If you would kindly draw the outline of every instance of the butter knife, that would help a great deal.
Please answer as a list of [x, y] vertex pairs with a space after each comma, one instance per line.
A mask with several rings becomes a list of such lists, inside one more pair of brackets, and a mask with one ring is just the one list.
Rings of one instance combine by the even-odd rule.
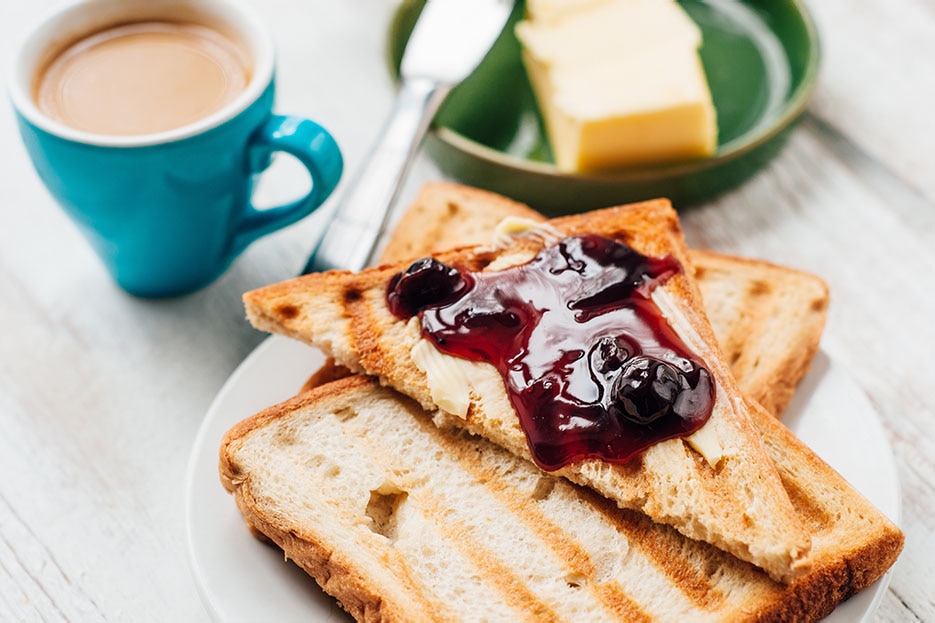
[[373, 253], [386, 225], [387, 218], [411, 162], [436, 112], [450, 91], [476, 68], [501, 33], [513, 8], [514, 0], [427, 0], [409, 39], [401, 61], [400, 73], [401, 83], [391, 112], [374, 146], [343, 195], [304, 269], [302, 274], [336, 268], [359, 270], [371, 263]]

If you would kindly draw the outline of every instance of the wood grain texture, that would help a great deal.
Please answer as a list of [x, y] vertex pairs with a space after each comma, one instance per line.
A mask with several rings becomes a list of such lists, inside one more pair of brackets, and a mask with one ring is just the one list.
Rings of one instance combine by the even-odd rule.
[[[178, 301], [147, 302], [128, 297], [113, 286], [79, 234], [47, 194], [30, 165], [7, 103], [0, 120], [0, 327], [0, 504], [0, 621], [209, 621], [189, 573], [184, 524], [184, 473], [195, 433], [212, 399], [232, 370], [263, 338], [244, 321], [240, 293], [296, 273], [322, 220], [316, 216], [253, 245], [216, 284]], [[741, 189], [684, 213], [683, 225], [691, 244], [770, 260], [815, 272], [831, 285], [832, 302], [822, 348], [852, 376], [880, 414], [896, 455], [903, 498], [902, 523], [908, 539], [874, 623], [935, 621], [935, 356], [935, 119], [928, 110], [935, 99], [935, 4], [930, 0], [823, 0], [810, 3], [822, 38], [823, 65], [813, 105], [780, 157]], [[279, 58], [278, 110], [308, 115], [332, 130], [343, 148], [348, 173], [355, 170], [389, 109], [393, 92], [383, 61], [385, 28], [395, 1], [249, 0], [276, 38]], [[6, 67], [22, 34], [57, 2], [0, 2], [0, 58]], [[303, 182], [288, 175], [269, 180], [260, 187], [260, 200], [273, 204], [298, 192]], [[405, 184], [401, 204], [412, 198], [422, 181], [440, 177], [432, 164], [421, 158]]]

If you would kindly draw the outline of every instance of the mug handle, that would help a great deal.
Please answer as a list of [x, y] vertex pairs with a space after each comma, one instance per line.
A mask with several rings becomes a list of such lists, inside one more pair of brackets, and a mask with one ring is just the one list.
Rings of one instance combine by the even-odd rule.
[[[339, 148], [332, 135], [315, 122], [297, 116], [273, 114], [251, 136], [249, 147], [251, 164], [260, 164], [253, 170], [262, 170], [269, 162], [271, 152], [280, 151], [293, 155], [307, 169], [311, 179], [311, 188], [305, 196], [286, 204], [264, 209], [257, 209], [249, 199], [245, 214], [233, 238], [231, 251], [233, 256], [237, 255], [256, 239], [292, 224], [308, 215], [323, 203], [336, 187], [343, 171], [343, 159]], [[263, 156], [254, 158], [258, 151]]]

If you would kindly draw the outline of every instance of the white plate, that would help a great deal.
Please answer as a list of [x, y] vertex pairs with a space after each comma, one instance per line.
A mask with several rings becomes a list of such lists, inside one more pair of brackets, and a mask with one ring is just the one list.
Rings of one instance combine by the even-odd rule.
[[[265, 621], [318, 623], [351, 620], [302, 570], [284, 560], [280, 551], [259, 542], [249, 534], [231, 496], [220, 486], [217, 469], [218, 451], [222, 435], [239, 420], [293, 395], [323, 360], [321, 353], [293, 340], [273, 336], [262, 343], [234, 372], [211, 405], [195, 442], [189, 464], [186, 487], [188, 544], [193, 574], [205, 604], [213, 619], [224, 623]], [[889, 443], [877, 416], [861, 390], [821, 351], [783, 418], [798, 435], [891, 519], [899, 521], [898, 477]], [[887, 588], [889, 573], [872, 586], [840, 606], [825, 621], [831, 623], [849, 623], [868, 621]]]

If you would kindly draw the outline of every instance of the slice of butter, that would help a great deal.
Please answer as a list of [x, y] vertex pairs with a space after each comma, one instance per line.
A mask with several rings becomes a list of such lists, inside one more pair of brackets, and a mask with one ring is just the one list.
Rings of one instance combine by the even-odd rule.
[[553, 0], [530, 5], [529, 19], [519, 23], [516, 32], [523, 45], [524, 61], [544, 119], [558, 168], [569, 172], [598, 170], [703, 157], [714, 153], [717, 143], [716, 114], [698, 53], [702, 41], [700, 29], [674, 0], [608, 0], [582, 3], [577, 10], [570, 10], [571, 3]]
[[544, 245], [556, 243], [563, 237], [562, 233], [553, 226], [545, 222], [514, 216], [507, 216], [499, 222], [494, 231], [492, 245], [494, 249], [502, 250], [508, 248], [517, 238], [528, 237], [538, 240]]
[[717, 468], [718, 464], [725, 455], [725, 451], [721, 443], [721, 441], [710, 420], [698, 430], [685, 439], [691, 447], [701, 455], [712, 468]]
[[411, 356], [414, 363], [426, 376], [426, 380], [432, 400], [436, 404], [443, 410], [464, 419], [467, 414], [470, 403], [470, 383], [459, 359], [445, 354], [441, 352], [425, 339], [419, 339], [411, 351]]

